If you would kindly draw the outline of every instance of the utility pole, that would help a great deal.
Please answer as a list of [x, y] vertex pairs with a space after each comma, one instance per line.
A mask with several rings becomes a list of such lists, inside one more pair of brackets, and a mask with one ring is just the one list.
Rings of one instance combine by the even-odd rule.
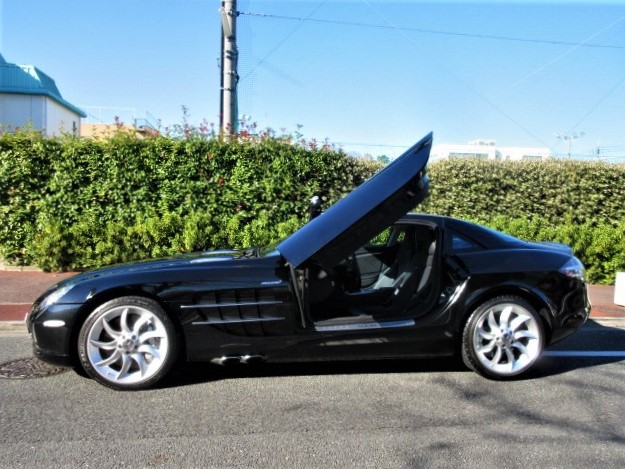
[[222, 0], [220, 9], [222, 29], [221, 40], [222, 51], [221, 60], [221, 87], [220, 110], [220, 131], [222, 135], [231, 135], [237, 132], [238, 128], [238, 119], [237, 84], [239, 77], [237, 72], [238, 60], [238, 52], [236, 44], [236, 19], [238, 15], [236, 4], [236, 0]]
[[570, 135], [562, 132], [561, 132], [559, 133], [554, 134], [558, 139], [567, 142], [568, 146], [568, 159], [571, 159], [571, 153], [572, 145], [573, 141], [579, 138], [582, 138], [585, 134], [583, 131], [578, 134], [575, 132], [571, 134]]

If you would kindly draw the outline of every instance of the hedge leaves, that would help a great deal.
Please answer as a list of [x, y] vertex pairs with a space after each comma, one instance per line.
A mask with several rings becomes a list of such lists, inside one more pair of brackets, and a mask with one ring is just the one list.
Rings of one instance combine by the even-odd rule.
[[305, 222], [309, 198], [320, 193], [327, 206], [371, 176], [379, 166], [326, 148], [313, 149], [291, 144], [286, 138], [243, 139], [231, 142], [198, 136], [182, 139], [159, 137], [142, 140], [121, 133], [110, 139], [43, 138], [36, 131], [0, 135], [0, 257], [17, 264], [35, 264], [47, 270], [80, 269], [195, 250], [263, 245], [289, 235]]
[[[47, 270], [81, 269], [196, 250], [262, 245], [284, 238], [305, 223], [309, 198], [320, 193], [327, 207], [374, 173], [381, 165], [347, 156], [343, 153], [284, 137], [240, 138], [230, 142], [196, 134], [183, 138], [158, 137], [140, 140], [122, 132], [109, 139], [44, 138], [34, 131], [0, 135], [0, 257], [16, 264], [35, 264]], [[477, 221], [525, 239], [557, 241], [569, 244], [587, 266], [590, 282], [612, 283], [615, 271], [625, 269], [625, 168], [620, 165], [564, 161], [530, 162], [498, 162], [475, 160], [452, 160], [430, 163], [431, 193], [418, 210]]]

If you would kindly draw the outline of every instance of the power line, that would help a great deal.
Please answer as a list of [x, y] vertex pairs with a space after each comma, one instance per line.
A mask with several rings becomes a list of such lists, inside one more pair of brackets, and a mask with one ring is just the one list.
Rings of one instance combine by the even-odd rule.
[[548, 62], [542, 65], [515, 83], [508, 87], [506, 93], [519, 86], [528, 80], [533, 76], [553, 65], [572, 53], [588, 44], [591, 44], [590, 41], [617, 25], [625, 20], [625, 16], [622, 16], [599, 30], [592, 34], [580, 43], [574, 45], [570, 48]]
[[339, 142], [333, 142], [331, 143], [341, 146], [341, 145], [358, 146], [371, 147], [394, 148], [406, 148], [410, 145], [383, 144], [377, 143], [351, 142], [337, 141]]
[[373, 28], [389, 30], [396, 30], [416, 32], [424, 34], [433, 34], [481, 39], [543, 44], [562, 46], [575, 46], [593, 48], [616, 49], [621, 50], [625, 49], [625, 46], [606, 44], [582, 43], [554, 40], [527, 38], [459, 32], [436, 30], [407, 27], [397, 27], [390, 25], [354, 22], [347, 21], [306, 17], [306, 18], [272, 14], [268, 14], [252, 12], [239, 12], [240, 15], [255, 17], [298, 21], [303, 22], [310, 22]]
[[609, 90], [607, 94], [600, 98], [590, 109], [571, 129], [574, 130], [587, 118], [610, 96], [625, 82], [625, 76], [620, 80]]
[[[377, 10], [366, 0], [361, 1], [376, 13], [386, 24], [367, 23], [318, 18], [311, 18], [328, 0], [324, 0], [305, 17], [261, 13], [246, 11], [238, 11], [239, 15], [259, 18], [298, 21], [298, 25], [292, 30], [261, 60], [254, 67], [246, 76], [247, 77], [306, 23], [320, 23], [368, 28], [373, 28], [398, 32], [428, 56], [429, 54], [416, 44], [413, 37], [408, 36], [406, 32], [413, 32], [425, 34], [434, 34], [479, 39], [541, 44], [572, 47], [572, 48], [530, 75], [530, 76], [559, 60], [566, 55], [573, 51], [583, 47], [589, 48], [623, 50], [625, 46], [610, 44], [599, 44], [588, 42], [606, 30], [625, 20], [625, 15], [582, 42], [573, 42], [481, 34], [466, 33], [409, 27], [401, 27], [394, 24]], [[488, 98], [434, 58], [434, 62], [453, 77], [460, 80], [466, 87], [500, 114], [546, 147], [550, 146]], [[405, 148], [402, 146], [376, 143], [348, 142], [332, 142], [336, 145], [388, 148]], [[586, 119], [589, 115], [622, 85], [624, 80], [620, 80], [607, 94], [601, 98], [581, 120], [576, 126]], [[615, 151], [601, 146], [602, 153], [621, 153], [619, 145]], [[611, 156], [608, 158], [622, 158], [619, 156]]]
[[600, 150], [618, 151], [624, 151], [625, 153], [625, 144], [621, 144], [617, 145], [610, 145], [604, 146], [605, 145], [600, 145], [598, 146], [602, 149]]
[[393, 29], [403, 36], [427, 57], [442, 70], [461, 83], [471, 92], [480, 99], [486, 103], [501, 115], [543, 145], [548, 146], [536, 135], [530, 130], [524, 126], [477, 89], [461, 77], [454, 71], [436, 57], [431, 54], [426, 50], [404, 31], [397, 27], [385, 16], [366, 0], [361, 0], [364, 4]]
[[[314, 15], [320, 8], [326, 4], [328, 0], [324, 0], [314, 8], [309, 14], [306, 18], [297, 18], [301, 23], [294, 28], [288, 33], [284, 36], [282, 40], [271, 49], [261, 60], [257, 62], [247, 74], [240, 79], [245, 80], [262, 64], [291, 37], [299, 30], [304, 23], [311, 20], [312, 15]], [[238, 15], [257, 16], [253, 14], [245, 12], [237, 11]]]

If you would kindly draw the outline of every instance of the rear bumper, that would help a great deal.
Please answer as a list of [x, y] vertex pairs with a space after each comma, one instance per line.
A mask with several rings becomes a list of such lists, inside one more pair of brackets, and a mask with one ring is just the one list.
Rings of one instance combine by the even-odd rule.
[[562, 298], [556, 315], [557, 327], [553, 328], [550, 345], [555, 343], [567, 337], [580, 328], [581, 328], [590, 316], [591, 308], [586, 284], [580, 281], [574, 281], [570, 289]]

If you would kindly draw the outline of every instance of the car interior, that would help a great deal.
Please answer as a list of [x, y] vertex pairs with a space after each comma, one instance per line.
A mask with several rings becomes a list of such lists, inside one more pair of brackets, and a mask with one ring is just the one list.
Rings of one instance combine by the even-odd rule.
[[305, 272], [307, 312], [316, 328], [342, 325], [349, 329], [350, 325], [413, 319], [427, 313], [438, 298], [439, 282], [439, 243], [437, 230], [434, 225], [404, 223], [388, 227], [367, 243], [328, 271], [314, 265], [308, 265]]

